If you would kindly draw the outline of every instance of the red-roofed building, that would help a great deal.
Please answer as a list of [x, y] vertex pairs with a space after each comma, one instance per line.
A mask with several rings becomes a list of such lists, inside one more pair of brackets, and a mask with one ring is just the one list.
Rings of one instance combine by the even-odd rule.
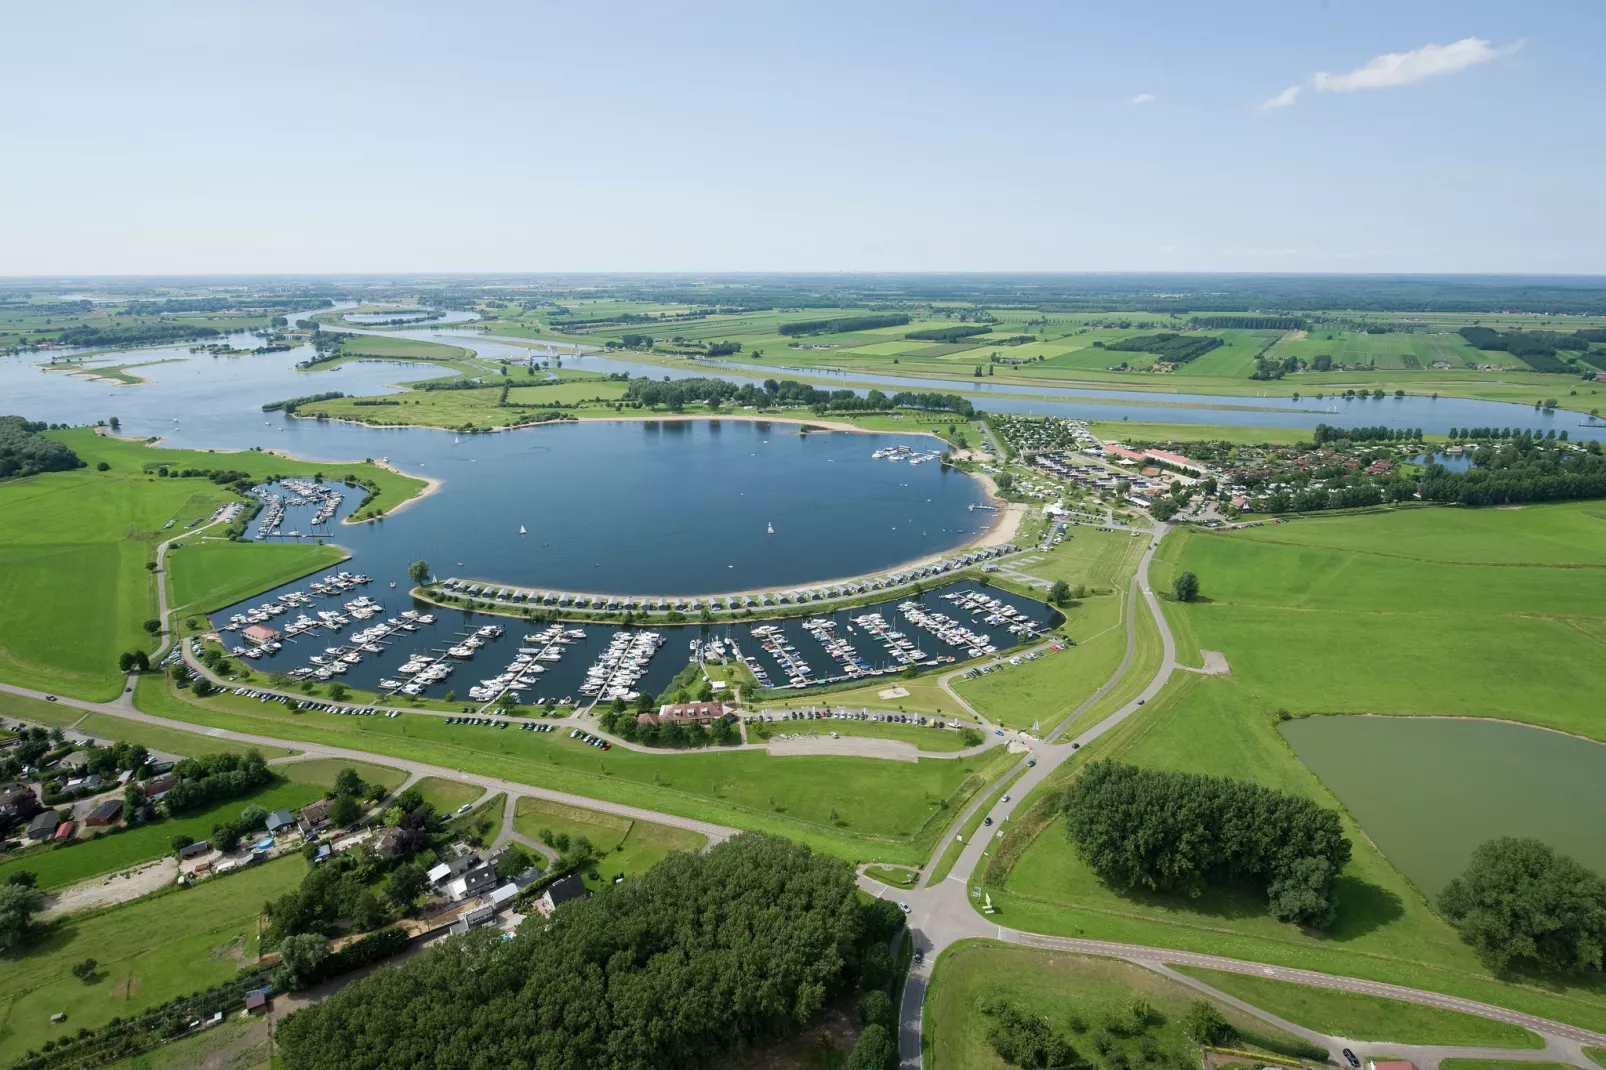
[[715, 701], [693, 703], [667, 704], [660, 707], [657, 713], [639, 713], [637, 720], [639, 724], [692, 723], [701, 723], [716, 720], [731, 712], [723, 703]]
[[60, 822], [51, 838], [55, 842], [62, 842], [72, 838], [76, 828], [76, 823], [71, 820]]
[[248, 641], [260, 646], [265, 646], [278, 639], [280, 634], [277, 630], [261, 625], [250, 625], [242, 630], [241, 635]]
[[1118, 459], [1134, 462], [1140, 462], [1145, 459], [1142, 453], [1128, 449], [1116, 442], [1106, 442], [1104, 446], [1105, 453]]
[[1157, 461], [1195, 473], [1201, 474], [1205, 473], [1205, 466], [1182, 455], [1164, 450], [1150, 449], [1145, 451], [1145, 456], [1149, 459]]

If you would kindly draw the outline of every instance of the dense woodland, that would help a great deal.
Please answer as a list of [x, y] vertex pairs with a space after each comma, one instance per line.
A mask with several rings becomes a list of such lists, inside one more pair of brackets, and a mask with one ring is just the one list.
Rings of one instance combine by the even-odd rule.
[[[1507, 352], [1520, 359], [1535, 371], [1547, 373], [1592, 373], [1597, 367], [1606, 366], [1606, 355], [1598, 355], [1593, 360], [1582, 356], [1592, 347], [1588, 335], [1602, 333], [1581, 331], [1566, 333], [1551, 331], [1499, 331], [1485, 327], [1465, 327], [1458, 332], [1468, 343], [1480, 350]], [[1558, 351], [1568, 351], [1573, 355], [1558, 357]]]
[[97, 347], [149, 345], [216, 337], [222, 333], [214, 328], [192, 323], [165, 320], [156, 322], [100, 327], [84, 325], [70, 327], [61, 331], [56, 340], [63, 344], [78, 347]]
[[44, 472], [69, 470], [84, 466], [82, 460], [68, 447], [40, 434], [48, 425], [28, 421], [20, 416], [0, 416], [0, 479], [26, 477]]
[[1351, 846], [1337, 814], [1306, 799], [1249, 782], [1199, 774], [1159, 771], [1105, 760], [1091, 764], [1065, 794], [1067, 832], [1080, 857], [1105, 881], [1122, 892], [1141, 890], [1199, 896], [1208, 888], [1251, 882], [1264, 888], [1274, 917], [1316, 929], [1328, 928], [1336, 918], [1338, 903], [1331, 883], [1350, 858]]
[[892, 313], [821, 320], [797, 321], [780, 325], [777, 332], [784, 336], [845, 333], [855, 331], [870, 330], [884, 327], [906, 325], [910, 320], [909, 315], [902, 313]]
[[1417, 487], [1423, 500], [1475, 505], [1496, 505], [1525, 502], [1606, 498], [1606, 456], [1602, 456], [1600, 443], [1592, 441], [1581, 451], [1554, 442], [1525, 436], [1497, 446], [1482, 445], [1472, 453], [1473, 469], [1454, 473], [1437, 464], [1428, 467]]
[[985, 325], [959, 326], [940, 328], [929, 328], [905, 333], [904, 338], [910, 340], [929, 340], [941, 343], [951, 343], [978, 335], [990, 334], [992, 327]]
[[1606, 879], [1535, 839], [1502, 838], [1486, 842], [1475, 851], [1464, 874], [1451, 882], [1440, 896], [1440, 910], [1494, 971], [1503, 974], [1519, 969], [1552, 972], [1596, 972], [1606, 969]]
[[[1102, 348], [1117, 352], [1146, 352], [1156, 354], [1161, 360], [1175, 364], [1186, 363], [1224, 344], [1220, 338], [1208, 335], [1185, 335], [1172, 332], [1164, 332], [1155, 334], [1133, 336], [1113, 342], [1102, 343]], [[1101, 343], [1095, 341], [1094, 346], [1099, 347]]]
[[887, 979], [886, 942], [902, 921], [891, 903], [861, 904], [850, 865], [778, 838], [744, 833], [702, 854], [673, 854], [641, 877], [558, 907], [550, 921], [533, 916], [506, 942], [500, 932], [480, 930], [346, 986], [327, 1000], [284, 1018], [276, 1033], [288, 1070], [361, 1070], [511, 1066], [585, 1067], [603, 1070], [675, 1070], [711, 1066], [749, 1046], [795, 1035], [832, 1000]]

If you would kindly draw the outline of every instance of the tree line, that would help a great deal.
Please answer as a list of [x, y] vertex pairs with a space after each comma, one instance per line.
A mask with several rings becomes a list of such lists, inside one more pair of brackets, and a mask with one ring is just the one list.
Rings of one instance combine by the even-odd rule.
[[1418, 484], [1422, 500], [1475, 505], [1496, 505], [1522, 502], [1576, 500], [1606, 497], [1606, 458], [1601, 455], [1599, 442], [1590, 442], [1585, 450], [1544, 446], [1537, 439], [1521, 438], [1497, 447], [1482, 447], [1474, 454], [1474, 467], [1464, 472], [1452, 472], [1439, 465], [1431, 465]]
[[275, 1033], [289, 1070], [368, 1070], [407, 1066], [548, 1066], [677, 1070], [714, 1065], [750, 1047], [797, 1034], [832, 1000], [891, 977], [886, 939], [903, 920], [894, 904], [861, 904], [850, 865], [779, 838], [748, 832], [700, 854], [674, 853], [639, 878], [559, 906], [550, 920], [532, 917], [510, 941], [494, 930], [478, 930], [348, 985], [331, 997], [285, 1017]]
[[1066, 792], [1064, 805], [1068, 834], [1080, 857], [1104, 880], [1121, 891], [1143, 890], [1199, 896], [1210, 887], [1248, 880], [1263, 886], [1275, 918], [1313, 928], [1328, 928], [1336, 918], [1337, 902], [1331, 883], [1350, 858], [1351, 846], [1336, 812], [1305, 799], [1250, 782], [1200, 774], [1161, 771], [1105, 760], [1091, 764]]
[[677, 412], [688, 404], [703, 403], [715, 408], [727, 404], [763, 409], [808, 407], [818, 412], [886, 411], [897, 408], [952, 412], [967, 418], [974, 414], [974, 406], [965, 398], [952, 394], [904, 391], [890, 395], [873, 388], [862, 397], [850, 389], [828, 391], [790, 380], [767, 379], [761, 386], [748, 381], [740, 385], [720, 378], [697, 377], [674, 380], [655, 380], [643, 377], [630, 380], [624, 400], [636, 406], [664, 407]]
[[347, 397], [346, 393], [339, 391], [327, 392], [265, 403], [261, 406], [263, 412], [282, 411], [288, 414], [293, 414], [300, 406]]
[[1346, 429], [1321, 423], [1315, 428], [1313, 443], [1318, 447], [1330, 442], [1348, 441], [1354, 443], [1389, 442], [1420, 442], [1423, 438], [1423, 428], [1394, 429], [1381, 425]]
[[909, 315], [902, 313], [881, 314], [798, 321], [782, 324], [778, 328], [778, 333], [785, 336], [843, 333], [904, 325], [910, 322]]
[[954, 326], [942, 328], [929, 328], [905, 333], [904, 338], [908, 340], [928, 340], [943, 343], [952, 343], [962, 339], [991, 333], [992, 327], [985, 325], [977, 326]]
[[1208, 335], [1188, 336], [1172, 332], [1163, 332], [1154, 334], [1133, 336], [1113, 342], [1093, 342], [1094, 346], [1117, 352], [1149, 352], [1157, 355], [1166, 362], [1176, 364], [1186, 363], [1224, 344], [1220, 338]]
[[252, 748], [243, 755], [229, 752], [193, 758], [186, 758], [175, 764], [172, 773], [177, 781], [161, 802], [170, 816], [177, 816], [206, 807], [220, 801], [244, 795], [271, 782], [274, 778], [260, 752]]
[[0, 479], [19, 478], [46, 472], [70, 470], [86, 466], [76, 453], [65, 445], [39, 433], [47, 429], [45, 423], [31, 422], [20, 416], [0, 416]]
[[1557, 351], [1588, 352], [1591, 342], [1582, 330], [1573, 334], [1551, 331], [1499, 331], [1486, 327], [1462, 327], [1458, 332], [1468, 343], [1479, 350], [1507, 352], [1520, 359], [1535, 371], [1550, 373], [1575, 373], [1579, 371], [1576, 357], [1557, 359]]
[[1225, 316], [1195, 316], [1190, 319], [1190, 326], [1202, 329], [1257, 329], [1286, 331], [1307, 329], [1307, 321], [1300, 317], [1254, 316], [1239, 317]]
[[103, 327], [82, 325], [66, 328], [58, 336], [57, 341], [70, 346], [94, 347], [156, 344], [220, 336], [221, 331], [211, 327], [168, 320], [146, 324], [115, 325]]

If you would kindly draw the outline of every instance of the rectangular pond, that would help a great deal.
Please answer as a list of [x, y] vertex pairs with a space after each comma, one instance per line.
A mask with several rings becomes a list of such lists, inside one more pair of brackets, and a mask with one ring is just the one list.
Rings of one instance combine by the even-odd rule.
[[1601, 874], [1606, 870], [1606, 745], [1546, 730], [1491, 720], [1417, 717], [1315, 716], [1285, 722], [1280, 728], [1298, 757], [1335, 793], [1389, 860], [1434, 902], [1447, 883], [1463, 872], [1473, 849], [1489, 839], [1505, 836], [1536, 837]]

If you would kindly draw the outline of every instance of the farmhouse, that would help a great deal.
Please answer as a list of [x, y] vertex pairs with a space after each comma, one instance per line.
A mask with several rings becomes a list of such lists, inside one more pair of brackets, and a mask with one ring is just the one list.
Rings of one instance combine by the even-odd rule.
[[544, 917], [550, 917], [557, 906], [572, 900], [586, 898], [589, 894], [582, 879], [577, 875], [571, 874], [551, 884], [535, 902], [535, 909]]
[[314, 802], [304, 807], [300, 812], [300, 828], [304, 835], [310, 838], [317, 830], [327, 823], [329, 813], [334, 801], [325, 799]]

